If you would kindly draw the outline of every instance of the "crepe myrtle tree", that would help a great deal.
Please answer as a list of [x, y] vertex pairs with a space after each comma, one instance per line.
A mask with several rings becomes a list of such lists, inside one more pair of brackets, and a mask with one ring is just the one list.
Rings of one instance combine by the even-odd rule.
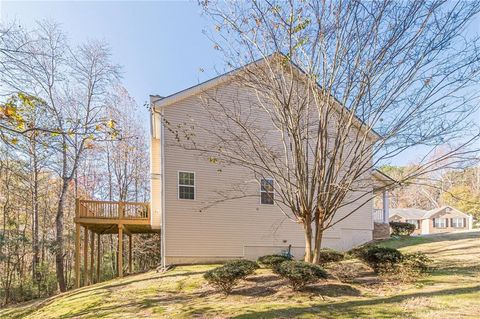
[[[216, 29], [206, 33], [214, 42], [214, 47], [224, 55], [229, 69], [238, 69], [230, 74], [232, 83], [242, 95], [217, 89], [206, 89], [201, 96], [204, 117], [200, 122], [193, 119], [184, 123], [170, 123], [167, 117], [163, 121], [182, 147], [196, 151], [218, 165], [234, 165], [243, 167], [259, 177], [275, 179], [275, 203], [287, 217], [303, 226], [305, 237], [305, 261], [318, 263], [322, 240], [325, 231], [358, 211], [372, 200], [373, 192], [393, 185], [393, 180], [379, 187], [371, 179], [372, 169], [414, 150], [423, 155], [412, 169], [398, 184], [434, 171], [467, 165], [476, 160], [475, 146], [479, 136], [478, 124], [471, 120], [478, 107], [480, 54], [478, 38], [465, 31], [480, 9], [479, 2], [409, 1], [264, 1], [246, 2], [206, 2], [201, 4], [214, 23]], [[248, 187], [238, 184], [220, 192], [215, 202], [246, 196], [259, 196], [248, 192]], [[440, 148], [444, 151], [441, 156], [430, 156]], [[202, 134], [208, 134], [210, 138], [196, 138]]]

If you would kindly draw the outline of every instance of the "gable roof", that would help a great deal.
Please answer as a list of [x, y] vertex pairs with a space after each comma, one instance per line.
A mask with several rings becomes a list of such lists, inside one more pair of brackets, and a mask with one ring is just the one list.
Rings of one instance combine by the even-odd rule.
[[[230, 71], [190, 87], [164, 97], [161, 97], [157, 95], [151, 95], [151, 102], [154, 108], [162, 108], [187, 98], [201, 93], [207, 90], [215, 87], [232, 79], [232, 76], [247, 68], [264, 63], [267, 59], [271, 59], [280, 56], [286, 57], [283, 53], [276, 52], [264, 58], [262, 58]], [[371, 137], [376, 140], [381, 138], [381, 135], [378, 133], [371, 127], [359, 118], [358, 116], [354, 115], [355, 121], [363, 130], [368, 129], [368, 132]], [[289, 60], [294, 69], [305, 76], [307, 74], [297, 65]], [[333, 96], [334, 99], [341, 107], [346, 108], [343, 104], [338, 101], [338, 99]], [[316, 83], [318, 87], [321, 88], [320, 84]]]
[[425, 215], [428, 211], [422, 209], [412, 208], [398, 208], [394, 209], [390, 209], [389, 212], [389, 217], [398, 216], [402, 217], [406, 219], [424, 219], [425, 217], [424, 218]]
[[439, 208], [433, 209], [429, 211], [425, 214], [424, 218], [430, 218], [436, 214], [446, 209], [449, 209], [458, 214], [466, 216], [470, 216], [469, 215], [451, 206], [446, 205], [448, 206], [443, 206]]
[[446, 209], [450, 209], [455, 212], [466, 217], [470, 216], [469, 215], [460, 211], [454, 207], [446, 205], [441, 207], [430, 210], [426, 210], [414, 208], [395, 208], [389, 210], [389, 217], [398, 216], [402, 217], [406, 219], [428, 219], [440, 212]]

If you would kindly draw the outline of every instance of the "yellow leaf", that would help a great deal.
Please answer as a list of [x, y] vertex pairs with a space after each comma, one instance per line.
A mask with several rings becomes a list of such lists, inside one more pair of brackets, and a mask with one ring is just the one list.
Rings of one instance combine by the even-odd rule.
[[115, 128], [116, 124], [115, 120], [112, 120], [112, 119], [107, 122], [107, 127], [111, 128], [111, 129]]

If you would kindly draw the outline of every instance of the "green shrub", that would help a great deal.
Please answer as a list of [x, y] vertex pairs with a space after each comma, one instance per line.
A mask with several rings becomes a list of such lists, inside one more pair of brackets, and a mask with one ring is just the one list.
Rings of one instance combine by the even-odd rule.
[[318, 265], [308, 263], [300, 261], [295, 261], [291, 260], [289, 261], [285, 261], [275, 267], [276, 273], [282, 277], [288, 280], [289, 284], [293, 290], [298, 290], [309, 284], [316, 282], [321, 279], [327, 278], [327, 272]]
[[265, 256], [259, 257], [257, 261], [263, 267], [275, 269], [277, 265], [285, 261], [288, 261], [292, 259], [288, 257], [281, 255], [267, 255]]
[[260, 267], [259, 266], [256, 262], [244, 259], [237, 259], [239, 260], [234, 260], [226, 262], [223, 266], [231, 267], [235, 267], [244, 271], [245, 275], [247, 276], [254, 273], [254, 271], [258, 269]]
[[246, 260], [235, 260], [226, 263], [225, 265], [215, 268], [206, 272], [204, 275], [205, 280], [211, 285], [223, 292], [224, 294], [228, 295], [241, 279], [243, 279], [254, 272], [259, 266], [254, 262]]
[[432, 261], [425, 254], [421, 253], [404, 254], [401, 262], [397, 264], [386, 264], [380, 267], [378, 271], [379, 275], [385, 279], [392, 281], [399, 282], [411, 282], [416, 280], [429, 270], [429, 263]]
[[345, 257], [346, 258], [354, 258], [361, 259], [361, 257], [368, 248], [373, 246], [366, 244], [368, 245], [357, 246], [346, 252]]
[[344, 257], [344, 253], [328, 248], [321, 248], [319, 254], [319, 260], [320, 264], [325, 264], [333, 262], [338, 262], [343, 260], [345, 256]]
[[398, 249], [376, 246], [369, 246], [357, 252], [358, 258], [367, 264], [377, 273], [378, 273], [381, 268], [389, 267], [392, 265], [400, 263], [402, 260], [402, 254]]
[[418, 270], [420, 273], [424, 273], [428, 271], [430, 267], [432, 260], [427, 256], [424, 253], [418, 252], [415, 253], [403, 254], [402, 260], [402, 264]]
[[410, 236], [415, 230], [415, 225], [409, 223], [403, 222], [393, 222], [393, 221], [389, 223], [391, 228], [392, 228], [392, 235], [403, 236]]

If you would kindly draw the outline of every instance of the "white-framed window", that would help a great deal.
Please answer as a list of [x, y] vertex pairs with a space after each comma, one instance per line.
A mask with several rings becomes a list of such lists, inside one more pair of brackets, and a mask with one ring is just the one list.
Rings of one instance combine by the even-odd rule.
[[437, 228], [446, 228], [447, 226], [447, 219], [445, 218], [435, 218], [434, 221], [434, 227]]
[[465, 226], [465, 222], [464, 218], [452, 218], [451, 221], [451, 227], [456, 228], [464, 228]]
[[270, 178], [262, 178], [260, 182], [261, 203], [262, 204], [274, 204], [274, 180]]
[[191, 172], [179, 171], [178, 174], [178, 199], [194, 200], [195, 198], [195, 173]]
[[419, 229], [419, 220], [413, 219], [407, 219], [406, 222], [411, 224], [415, 225], [415, 229]]

